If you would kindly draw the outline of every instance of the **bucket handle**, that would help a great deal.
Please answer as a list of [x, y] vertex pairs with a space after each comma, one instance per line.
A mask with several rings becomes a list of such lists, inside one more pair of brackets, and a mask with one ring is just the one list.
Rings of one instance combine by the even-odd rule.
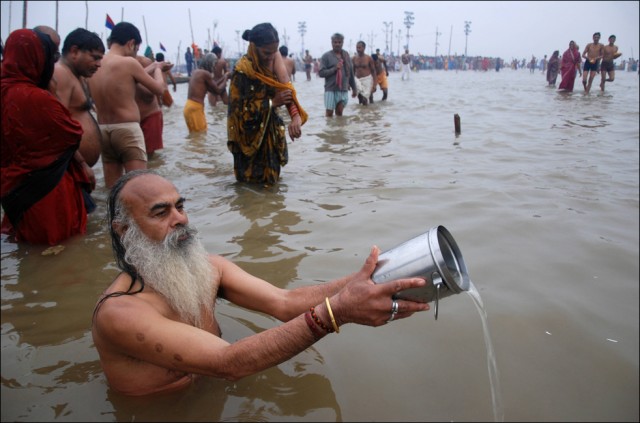
[[432, 282], [435, 288], [436, 288], [435, 303], [435, 311], [434, 315], [436, 320], [438, 319], [439, 303], [439, 292], [440, 288], [443, 283], [443, 281], [439, 273], [434, 273], [432, 276]]

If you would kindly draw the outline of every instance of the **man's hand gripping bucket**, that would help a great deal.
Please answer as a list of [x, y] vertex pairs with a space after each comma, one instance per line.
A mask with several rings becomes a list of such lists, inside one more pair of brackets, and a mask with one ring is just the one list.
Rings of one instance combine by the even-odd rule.
[[380, 254], [377, 266], [372, 275], [371, 279], [376, 283], [384, 283], [397, 279], [413, 277], [424, 277], [428, 283], [423, 287], [407, 289], [396, 294], [393, 299], [402, 299], [427, 303], [435, 300], [435, 319], [438, 319], [438, 306], [441, 299], [470, 289], [470, 281], [465, 263], [457, 244], [448, 230], [443, 226], [437, 226], [432, 228], [427, 232], [405, 242], [387, 251]]

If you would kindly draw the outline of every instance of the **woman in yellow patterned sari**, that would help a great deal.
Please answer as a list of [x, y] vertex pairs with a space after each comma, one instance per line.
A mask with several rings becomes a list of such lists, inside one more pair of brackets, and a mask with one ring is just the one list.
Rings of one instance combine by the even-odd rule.
[[279, 38], [276, 29], [269, 23], [264, 23], [244, 32], [243, 39], [249, 42], [248, 52], [236, 63], [230, 85], [228, 117], [227, 121], [228, 137], [227, 145], [234, 158], [234, 173], [238, 182], [260, 183], [270, 185], [276, 183], [279, 179], [281, 167], [288, 163], [288, 151], [284, 123], [276, 109], [285, 104], [292, 119], [288, 129], [292, 140], [301, 136], [301, 127], [309, 117], [298, 103], [295, 90], [289, 79], [284, 63], [278, 49]]

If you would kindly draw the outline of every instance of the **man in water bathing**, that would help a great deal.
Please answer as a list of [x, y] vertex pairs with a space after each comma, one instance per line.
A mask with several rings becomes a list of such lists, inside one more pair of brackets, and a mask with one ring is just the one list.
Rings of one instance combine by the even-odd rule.
[[[608, 39], [609, 44], [603, 47], [603, 57], [601, 65], [601, 81], [600, 85], [601, 91], [605, 91], [605, 82], [613, 82], [615, 78], [615, 67], [614, 60], [622, 55], [622, 53], [618, 52], [618, 47], [614, 44], [616, 40], [616, 35], [611, 35]], [[608, 73], [609, 78], [606, 78]]]
[[136, 58], [142, 40], [138, 28], [127, 22], [121, 22], [115, 25], [108, 39], [109, 52], [103, 58], [101, 67], [88, 81], [90, 90], [96, 104], [98, 119], [102, 135], [101, 152], [105, 184], [109, 189], [123, 173], [136, 169], [147, 168], [147, 155], [143, 133], [140, 124], [140, 112], [135, 100], [136, 84], [140, 83], [156, 96], [162, 96], [165, 86], [162, 70], [163, 62], [154, 62], [145, 69]]
[[[401, 279], [377, 285], [370, 278], [376, 266], [379, 250], [374, 246], [360, 271], [333, 281], [290, 290], [282, 289], [248, 273], [224, 257], [207, 253], [196, 236], [197, 232], [190, 224], [184, 207], [185, 201], [171, 182], [147, 169], [126, 173], [113, 187], [108, 198], [108, 220], [116, 262], [122, 272], [104, 292], [94, 310], [92, 334], [109, 385], [114, 390], [131, 396], [174, 391], [186, 387], [199, 375], [236, 380], [277, 365], [297, 355], [328, 334], [340, 331], [340, 326], [349, 323], [376, 326], [411, 316], [415, 312], [429, 310], [429, 304], [391, 299], [397, 291], [426, 285], [423, 278]], [[214, 312], [217, 298], [223, 298], [239, 306], [275, 317], [285, 323], [234, 342], [225, 341]]]
[[[97, 122], [91, 112], [93, 108], [93, 101], [89, 92], [86, 80], [94, 75], [101, 65], [101, 61], [105, 52], [105, 46], [98, 35], [83, 28], [77, 28], [69, 33], [64, 41], [60, 60], [56, 63], [53, 76], [56, 95], [60, 101], [70, 112], [72, 117], [81, 124], [83, 131], [80, 147], [73, 158], [80, 163], [91, 183], [89, 190], [95, 189], [96, 182], [93, 167], [99, 160], [101, 149], [101, 133]], [[90, 193], [86, 191], [83, 193], [88, 212], [92, 212], [95, 208], [95, 204], [91, 198]]]
[[[593, 33], [593, 42], [586, 45], [582, 58], [586, 59], [584, 63], [582, 83], [586, 93], [589, 93], [593, 80], [600, 69], [600, 61], [604, 55], [604, 46], [599, 41], [601, 36], [599, 32]], [[586, 81], [588, 76], [588, 82]]]

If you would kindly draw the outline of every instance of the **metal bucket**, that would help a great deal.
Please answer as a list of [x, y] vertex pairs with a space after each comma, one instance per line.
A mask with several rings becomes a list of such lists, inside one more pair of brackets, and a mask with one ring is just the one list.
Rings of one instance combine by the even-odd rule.
[[384, 283], [397, 279], [415, 277], [422, 277], [426, 279], [426, 285], [419, 288], [413, 288], [401, 291], [395, 294], [394, 298], [426, 303], [435, 301], [435, 318], [438, 319], [438, 304], [441, 299], [470, 289], [470, 281], [465, 263], [457, 244], [448, 230], [443, 226], [437, 226], [432, 228], [427, 232], [405, 242], [387, 251], [380, 254], [377, 266], [372, 275], [371, 279], [376, 283]]

